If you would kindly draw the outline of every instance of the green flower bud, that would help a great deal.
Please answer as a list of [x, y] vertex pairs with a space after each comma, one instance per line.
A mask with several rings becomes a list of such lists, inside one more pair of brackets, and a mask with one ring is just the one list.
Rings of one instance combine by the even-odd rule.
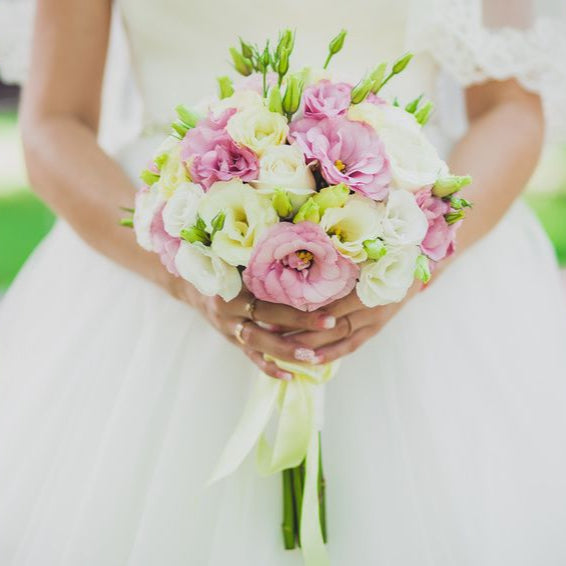
[[421, 281], [426, 284], [430, 281], [431, 275], [429, 260], [426, 255], [421, 254], [417, 257], [416, 266], [414, 274], [415, 278]]
[[243, 58], [250, 60], [253, 58], [253, 48], [250, 44], [246, 42], [240, 37], [239, 37], [241, 52]]
[[316, 223], [320, 223], [320, 212], [318, 204], [311, 197], [300, 207], [297, 213], [293, 219], [293, 223], [298, 223], [304, 221], [308, 221]]
[[329, 44], [329, 53], [333, 55], [337, 54], [343, 47], [347, 32], [346, 30], [342, 29], [337, 36], [332, 39]]
[[445, 215], [444, 217], [447, 223], [450, 225], [454, 224], [461, 220], [465, 217], [465, 213], [464, 210], [457, 210], [459, 211], [452, 212]]
[[257, 62], [258, 70], [263, 73], [267, 72], [271, 61], [271, 58], [269, 50], [269, 42], [267, 42], [262, 53], [259, 57]]
[[178, 105], [175, 110], [180, 120], [184, 124], [189, 128], [195, 127], [200, 119], [200, 115], [193, 111], [183, 105]]
[[398, 98], [396, 96], [391, 104], [395, 107], [400, 107], [400, 102]]
[[359, 82], [351, 91], [351, 100], [352, 104], [358, 104], [362, 102], [368, 96], [372, 89], [374, 82], [370, 77], [366, 77]]
[[349, 197], [350, 191], [348, 187], [342, 183], [337, 185], [331, 186], [324, 188], [314, 196], [312, 197], [313, 201], [317, 204], [321, 215], [329, 208], [340, 208], [345, 205]]
[[211, 223], [212, 228], [212, 232], [210, 238], [213, 239], [215, 234], [223, 229], [226, 216], [224, 212], [219, 212], [213, 219]]
[[194, 225], [192, 228], [186, 229], [181, 230], [180, 237], [184, 240], [190, 243], [200, 242], [206, 245], [210, 245], [210, 239], [208, 235], [205, 231], [201, 229]]
[[173, 130], [173, 134], [174, 136], [182, 139], [186, 134], [189, 128], [182, 122], [178, 121], [171, 123], [171, 126]]
[[234, 89], [232, 81], [228, 76], [220, 76], [222, 77], [217, 77], [217, 81], [219, 86], [219, 93], [220, 99], [224, 99], [230, 97], [234, 93]]
[[472, 203], [463, 198], [451, 197], [450, 200], [450, 204], [452, 209], [456, 210], [460, 210], [464, 208], [470, 208], [472, 207]]
[[280, 188], [274, 190], [272, 197], [272, 204], [278, 215], [282, 218], [286, 218], [292, 214], [293, 208], [291, 201], [286, 191]]
[[281, 95], [280, 89], [276, 86], [275, 86], [270, 89], [268, 99], [268, 107], [271, 112], [275, 112], [283, 114], [282, 100]]
[[387, 66], [387, 63], [382, 63], [369, 75], [373, 82], [371, 91], [375, 94], [378, 92], [381, 86], [384, 79]]
[[122, 218], [121, 220], [120, 218], [119, 224], [124, 227], [134, 228], [133, 218]]
[[416, 98], [405, 106], [405, 110], [410, 113], [413, 114], [416, 112], [423, 97], [423, 93]]
[[460, 190], [464, 187], [470, 185], [472, 181], [472, 176], [460, 176], [450, 175], [445, 177], [444, 177], [437, 180], [433, 187], [432, 192], [435, 196], [442, 198], [447, 197]]
[[155, 165], [156, 165], [159, 170], [162, 170], [165, 165], [167, 161], [169, 156], [167, 152], [164, 152], [156, 157], [154, 160]]
[[378, 239], [373, 240], [367, 240], [363, 242], [363, 247], [366, 252], [369, 259], [377, 261], [381, 258], [387, 254], [387, 250], [382, 240]]
[[299, 108], [304, 85], [304, 83], [298, 76], [288, 76], [287, 85], [282, 102], [283, 111], [289, 116], [292, 116]]
[[434, 107], [432, 103], [429, 101], [421, 108], [414, 114], [416, 119], [418, 123], [424, 126], [428, 121], [432, 112]]
[[160, 175], [148, 169], [144, 169], [140, 174], [140, 178], [147, 186], [151, 186], [160, 179]]
[[236, 49], [232, 47], [229, 51], [232, 58], [235, 70], [243, 76], [247, 76], [251, 74], [253, 70], [253, 66], [251, 60], [245, 57]]
[[281, 51], [277, 65], [276, 71], [281, 78], [287, 73], [289, 69], [289, 65], [290, 51], [288, 48], [284, 47]]
[[398, 74], [402, 72], [407, 66], [413, 57], [413, 53], [408, 53], [396, 61], [393, 65], [392, 72], [392, 74]]

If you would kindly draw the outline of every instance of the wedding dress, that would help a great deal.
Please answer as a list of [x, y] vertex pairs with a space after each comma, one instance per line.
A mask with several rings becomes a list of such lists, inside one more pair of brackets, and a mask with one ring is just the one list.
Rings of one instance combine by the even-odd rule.
[[[252, 457], [233, 475], [209, 488], [205, 485], [240, 415], [255, 374], [254, 366], [194, 311], [91, 249], [61, 220], [28, 262], [0, 305], [0, 563], [4, 566], [288, 566], [301, 564], [300, 551], [283, 551], [281, 532], [281, 477], [258, 477]], [[394, 566], [564, 566], [566, 554], [566, 306], [552, 249], [538, 222], [519, 201], [492, 232], [460, 256], [432, 286], [411, 301], [386, 328], [343, 362], [338, 376], [326, 386], [323, 441], [327, 490], [329, 548], [332, 564]], [[196, 101], [213, 89], [215, 75], [225, 73], [226, 49], [241, 36], [259, 41], [286, 25], [297, 29], [296, 64], [323, 61], [328, 37], [344, 26], [350, 33], [345, 47], [332, 64], [348, 66], [354, 80], [375, 63], [399, 56], [410, 41], [420, 54], [392, 89], [404, 101], [422, 92], [436, 96], [440, 66], [462, 83], [514, 76], [528, 87], [541, 91], [549, 116], [562, 93], [551, 53], [556, 45], [549, 28], [489, 30], [481, 28], [479, 7], [473, 2], [449, 2], [451, 8], [421, 11], [424, 1], [410, 7], [407, 0], [351, 1], [335, 5], [322, 0], [290, 0], [276, 3], [119, 0], [139, 89], [143, 97], [145, 128], [139, 137], [115, 156], [134, 179], [157, 143], [176, 103]], [[448, 149], [456, 116], [441, 96], [432, 135]]]

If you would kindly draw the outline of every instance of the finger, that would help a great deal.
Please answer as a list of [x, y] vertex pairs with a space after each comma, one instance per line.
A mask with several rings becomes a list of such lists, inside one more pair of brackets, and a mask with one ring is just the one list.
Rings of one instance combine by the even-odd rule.
[[366, 326], [354, 332], [350, 337], [319, 349], [316, 353], [322, 363], [328, 363], [339, 359], [347, 355], [352, 353], [356, 350], [375, 333], [375, 328], [368, 326]]
[[231, 328], [231, 333], [236, 336], [238, 329], [240, 329], [239, 335], [244, 345], [253, 350], [268, 354], [278, 359], [290, 361], [301, 361], [315, 364], [320, 363], [315, 353], [312, 349], [306, 348], [294, 337], [286, 337], [263, 329], [253, 322], [246, 319], [235, 319]]
[[302, 344], [309, 348], [316, 350], [322, 347], [347, 338], [357, 330], [365, 326], [375, 322], [371, 312], [366, 309], [355, 312], [338, 319], [335, 329], [323, 331], [308, 331], [295, 334], [294, 338], [298, 339]]
[[351, 293], [342, 299], [334, 302], [327, 306], [328, 313], [334, 316], [338, 319], [346, 315], [362, 309], [367, 309], [360, 300], [355, 288]]
[[271, 377], [285, 381], [291, 381], [293, 377], [292, 373], [280, 369], [275, 363], [266, 361], [261, 353], [247, 348], [243, 351], [248, 357], [262, 372]]

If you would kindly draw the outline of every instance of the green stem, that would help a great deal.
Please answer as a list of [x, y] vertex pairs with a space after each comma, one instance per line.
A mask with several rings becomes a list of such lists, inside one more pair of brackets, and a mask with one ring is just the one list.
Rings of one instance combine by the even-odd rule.
[[385, 85], [395, 74], [396, 73], [390, 72], [388, 76], [382, 81], [375, 93], [376, 95]]
[[266, 98], [267, 98], [267, 69], [264, 69], [262, 75], [263, 73], [263, 79], [262, 77], [263, 85], [263, 97]]
[[297, 539], [300, 548], [301, 545], [300, 536], [301, 519], [303, 496], [304, 479], [302, 470], [303, 464], [291, 469], [294, 496], [295, 510], [295, 519]]
[[329, 63], [333, 55], [330, 51], [329, 53], [324, 64], [323, 69], [327, 69]]
[[323, 541], [327, 544], [327, 533], [326, 510], [326, 484], [323, 470], [322, 453], [321, 433], [319, 431], [319, 463], [318, 486], [319, 510], [319, 517]]
[[287, 469], [282, 471], [283, 487], [283, 520], [282, 527], [285, 549], [290, 550], [296, 548], [296, 543], [295, 532], [296, 530], [293, 491], [293, 487], [292, 470]]

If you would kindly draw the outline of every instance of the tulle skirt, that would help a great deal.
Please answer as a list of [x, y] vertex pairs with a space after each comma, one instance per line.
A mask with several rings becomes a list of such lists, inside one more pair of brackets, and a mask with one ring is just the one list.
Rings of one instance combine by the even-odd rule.
[[[246, 358], [189, 308], [90, 249], [61, 221], [32, 257], [0, 305], [0, 563], [4, 566], [221, 566], [280, 566], [301, 564], [300, 551], [283, 551], [281, 531], [281, 477], [258, 477], [252, 457], [232, 476], [210, 487], [205, 485], [246, 401], [256, 371]], [[566, 307], [554, 256], [545, 235], [526, 207], [519, 202], [493, 232], [460, 257], [431, 287], [412, 300], [384, 330], [343, 362], [338, 376], [327, 385], [323, 442], [327, 488], [329, 551], [334, 565], [433, 566], [564, 566], [566, 555]]]

